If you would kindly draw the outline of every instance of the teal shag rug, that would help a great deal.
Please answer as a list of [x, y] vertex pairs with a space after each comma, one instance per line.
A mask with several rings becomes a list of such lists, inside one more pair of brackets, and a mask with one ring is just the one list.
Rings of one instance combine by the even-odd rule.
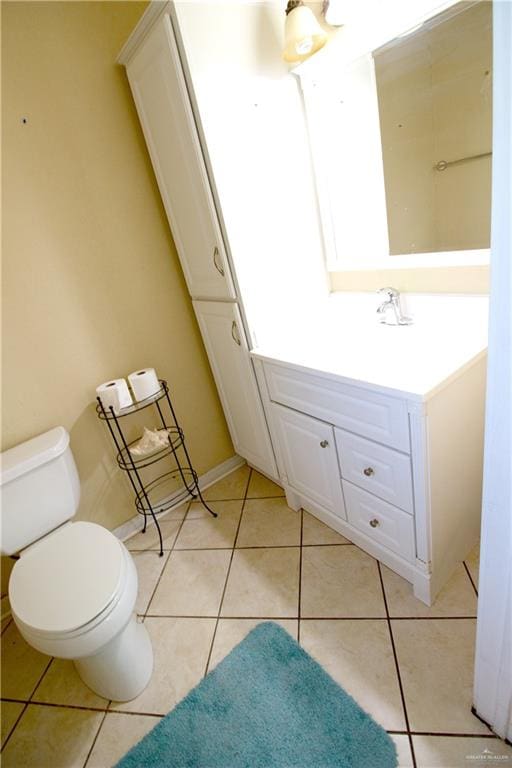
[[259, 625], [167, 715], [117, 763], [117, 768], [397, 768], [397, 758], [394, 743], [385, 731], [276, 623], [266, 622]]

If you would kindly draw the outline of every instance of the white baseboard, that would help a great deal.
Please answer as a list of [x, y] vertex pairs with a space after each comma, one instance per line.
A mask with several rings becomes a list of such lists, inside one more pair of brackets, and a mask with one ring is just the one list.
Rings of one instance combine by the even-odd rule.
[[[234, 456], [213, 468], [198, 478], [200, 490], [204, 490], [231, 473], [246, 463], [245, 459], [235, 454]], [[122, 542], [143, 528], [144, 520], [142, 515], [136, 514], [134, 517], [112, 531]], [[184, 503], [182, 498], [175, 505], [170, 507], [163, 512], [156, 514], [157, 519], [166, 515], [169, 511], [178, 507]], [[154, 524], [148, 518], [148, 525]]]

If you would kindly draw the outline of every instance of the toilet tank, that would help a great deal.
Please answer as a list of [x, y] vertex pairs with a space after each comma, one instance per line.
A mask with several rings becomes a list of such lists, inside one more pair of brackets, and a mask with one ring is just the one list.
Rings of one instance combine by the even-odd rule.
[[56, 528], [74, 516], [78, 507], [80, 495], [80, 484], [77, 470], [69, 444], [69, 433], [62, 427], [57, 427], [3, 452], [0, 456], [1, 470], [0, 474], [1, 530], [0, 553], [7, 555], [14, 554]]

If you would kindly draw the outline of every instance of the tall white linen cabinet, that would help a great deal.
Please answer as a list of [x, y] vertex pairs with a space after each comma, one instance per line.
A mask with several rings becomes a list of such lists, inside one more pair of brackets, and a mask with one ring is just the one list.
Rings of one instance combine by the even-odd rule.
[[236, 452], [268, 476], [279, 479], [274, 453], [249, 350], [255, 345], [258, 323], [269, 319], [277, 306], [276, 316], [283, 317], [287, 290], [295, 302], [325, 290], [313, 191], [301, 101], [297, 85], [280, 60], [280, 48], [275, 32], [283, 11], [277, 4], [273, 14], [269, 4], [221, 4], [174, 2], [152, 2], [117, 58], [126, 70], [151, 160]]

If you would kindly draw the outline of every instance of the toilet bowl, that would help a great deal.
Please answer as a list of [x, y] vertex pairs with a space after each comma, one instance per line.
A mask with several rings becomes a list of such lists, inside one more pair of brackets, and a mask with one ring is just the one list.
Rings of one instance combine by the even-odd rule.
[[133, 559], [124, 545], [106, 529], [93, 523], [79, 522], [66, 524], [27, 549], [14, 566], [9, 585], [9, 596], [12, 614], [21, 634], [31, 646], [48, 655], [73, 660], [80, 676], [88, 686], [105, 698], [121, 701], [132, 699], [146, 686], [152, 671], [152, 649], [145, 627], [137, 622], [134, 612], [138, 581]]
[[20, 553], [9, 580], [9, 597], [13, 618], [21, 634], [30, 645], [48, 655], [72, 660], [82, 680], [94, 691], [105, 698], [117, 701], [127, 701], [139, 695], [150, 680], [153, 666], [152, 646], [145, 626], [137, 621], [134, 611], [138, 585], [137, 574], [133, 558], [124, 545], [110, 531], [95, 523], [70, 521], [77, 508], [79, 496], [78, 474], [69, 447], [69, 436], [61, 426], [2, 454], [2, 554]]

